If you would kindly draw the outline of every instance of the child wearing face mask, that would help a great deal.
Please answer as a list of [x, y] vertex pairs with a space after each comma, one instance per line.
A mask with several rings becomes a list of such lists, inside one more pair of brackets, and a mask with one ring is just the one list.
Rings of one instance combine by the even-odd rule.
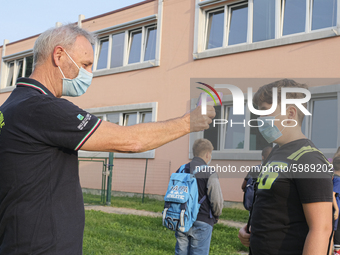
[[[273, 102], [273, 88], [277, 88], [278, 108], [269, 116], [260, 116], [259, 125], [268, 120], [269, 121], [258, 129], [268, 143], [277, 143], [271, 153], [262, 166], [262, 171], [258, 178], [255, 199], [248, 226], [243, 227], [239, 232], [239, 238], [244, 245], [250, 246], [250, 255], [270, 255], [274, 254], [287, 255], [303, 254], [314, 255], [327, 254], [332, 228], [332, 167], [320, 150], [317, 149], [311, 140], [307, 139], [300, 129], [304, 116], [300, 108], [293, 104], [287, 105], [285, 115], [280, 114], [281, 110], [280, 103], [282, 88], [306, 89], [306, 86], [291, 80], [284, 79], [261, 87], [254, 96], [254, 102], [261, 111], [271, 109]], [[300, 100], [306, 97], [304, 93], [290, 92], [286, 94], [287, 98]]]

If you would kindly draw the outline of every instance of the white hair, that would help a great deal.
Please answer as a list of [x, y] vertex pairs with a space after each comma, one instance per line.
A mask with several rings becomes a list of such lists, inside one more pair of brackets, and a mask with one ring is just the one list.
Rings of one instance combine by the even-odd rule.
[[95, 41], [95, 37], [89, 32], [79, 27], [74, 24], [68, 24], [55, 28], [49, 29], [41, 34], [37, 39], [34, 45], [33, 52], [33, 68], [45, 62], [50, 54], [52, 54], [55, 47], [59, 45], [67, 49], [72, 49], [72, 48], [78, 36], [83, 36], [93, 45]]

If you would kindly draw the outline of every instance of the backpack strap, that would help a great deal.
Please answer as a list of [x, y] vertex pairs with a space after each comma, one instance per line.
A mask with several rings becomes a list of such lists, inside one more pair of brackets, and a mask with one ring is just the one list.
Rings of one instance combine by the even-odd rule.
[[184, 203], [180, 205], [180, 211], [181, 209], [180, 218], [180, 226], [182, 227], [178, 228], [182, 231], [184, 231], [185, 222], [184, 221], [185, 212], [187, 208], [187, 203]]
[[204, 202], [207, 196], [205, 194], [198, 203], [201, 204]]
[[185, 168], [186, 164], [184, 164], [179, 168], [178, 173], [185, 173]]
[[248, 220], [247, 225], [247, 232], [250, 233], [249, 228], [250, 228], [250, 224], [252, 216], [252, 214], [254, 206], [256, 195], [256, 193], [258, 186], [259, 183], [257, 181], [254, 186], [254, 190], [253, 199], [252, 206], [250, 211]]

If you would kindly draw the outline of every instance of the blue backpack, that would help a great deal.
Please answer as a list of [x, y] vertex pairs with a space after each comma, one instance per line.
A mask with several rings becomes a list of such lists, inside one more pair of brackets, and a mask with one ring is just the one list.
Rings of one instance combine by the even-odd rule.
[[181, 166], [179, 170], [171, 175], [167, 191], [164, 200], [165, 202], [163, 214], [163, 225], [169, 229], [175, 231], [179, 231], [184, 233], [188, 231], [192, 226], [195, 221], [196, 221], [200, 206], [206, 198], [206, 195], [198, 202], [199, 197], [197, 183], [195, 176], [196, 171], [192, 174], [184, 172], [189, 168], [189, 164]]

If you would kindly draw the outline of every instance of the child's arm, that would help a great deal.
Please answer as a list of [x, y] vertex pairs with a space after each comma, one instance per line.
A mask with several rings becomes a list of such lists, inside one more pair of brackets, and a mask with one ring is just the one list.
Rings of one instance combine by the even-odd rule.
[[333, 200], [334, 216], [334, 220], [337, 220], [339, 215], [339, 210], [336, 199], [336, 192], [333, 192]]

